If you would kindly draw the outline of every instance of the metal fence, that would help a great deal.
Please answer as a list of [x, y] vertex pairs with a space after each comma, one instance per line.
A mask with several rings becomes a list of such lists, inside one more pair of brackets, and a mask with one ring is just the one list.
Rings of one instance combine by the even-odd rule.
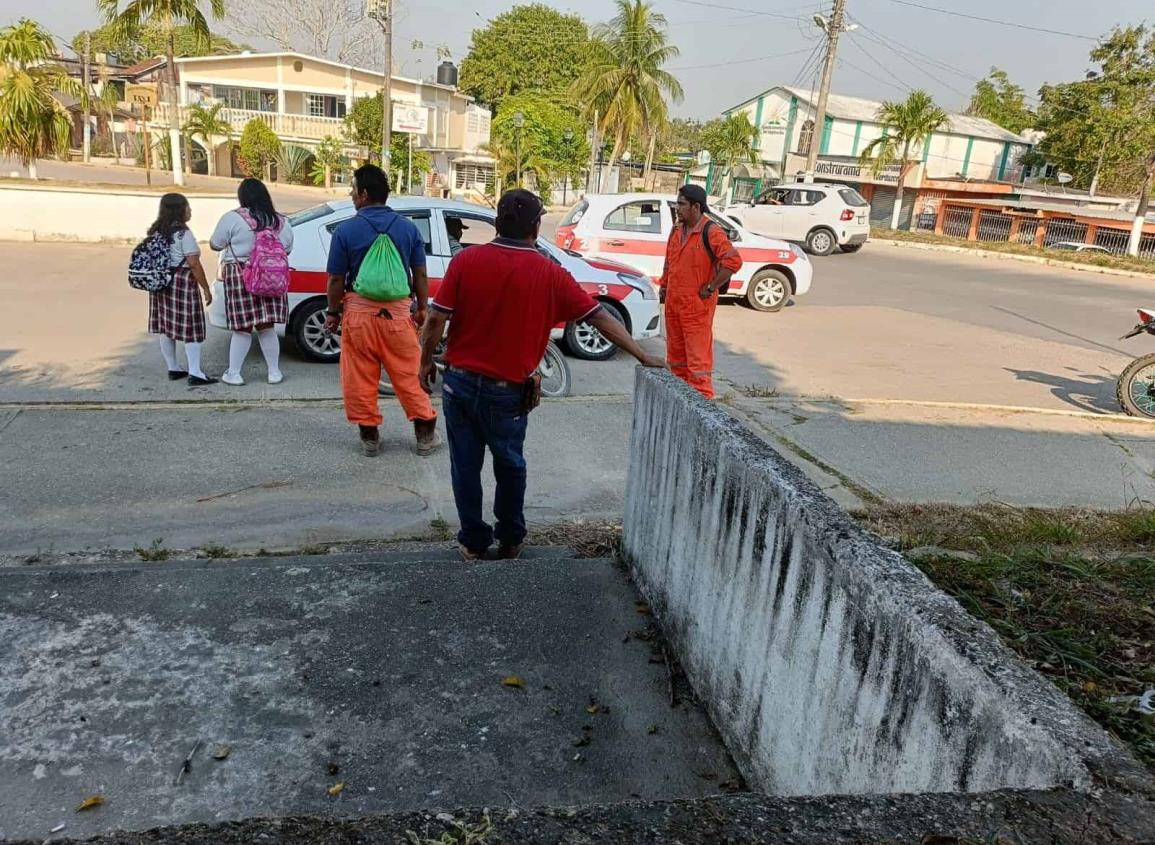
[[946, 235], [958, 238], [968, 238], [972, 217], [972, 211], [967, 208], [948, 208], [945, 216], [943, 230]]
[[1009, 240], [1013, 219], [1012, 217], [997, 211], [984, 211], [980, 213], [977, 235], [977, 241], [1004, 242]]
[[1096, 233], [1094, 244], [1104, 248], [1115, 254], [1123, 255], [1127, 253], [1130, 235], [1129, 231], [1121, 229], [1107, 228], [1099, 228]]
[[1047, 222], [1044, 246], [1051, 246], [1060, 242], [1068, 242], [1085, 243], [1088, 229], [1087, 224], [1071, 220], [1059, 219], [1052, 219]]
[[1141, 236], [1139, 248], [1139, 253], [1140, 257], [1151, 259], [1155, 259], [1155, 234], [1146, 234]]
[[1021, 218], [1019, 231], [1017, 238], [1017, 242], [1021, 244], [1033, 244], [1037, 235], [1040, 222], [1037, 218]]

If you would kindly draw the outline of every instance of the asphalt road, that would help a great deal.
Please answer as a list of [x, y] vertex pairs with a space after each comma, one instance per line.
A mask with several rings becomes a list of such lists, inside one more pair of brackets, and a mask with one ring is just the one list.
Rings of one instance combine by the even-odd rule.
[[[1148, 281], [872, 244], [857, 254], [817, 259], [813, 290], [777, 314], [762, 314], [733, 303], [721, 306], [716, 325], [718, 374], [748, 394], [776, 391], [782, 395], [988, 404], [1115, 413], [1114, 380], [1129, 358], [1152, 350], [1144, 337], [1125, 343], [1117, 339], [1131, 324], [1136, 306], [1150, 303]], [[124, 275], [129, 249], [98, 245], [0, 244], [0, 259], [9, 270], [0, 280], [0, 305], [9, 320], [0, 342], [0, 401], [137, 401], [198, 398], [257, 399], [338, 397], [336, 368], [301, 361], [291, 343], [284, 343], [286, 383], [273, 389], [263, 382], [263, 365], [255, 345], [245, 374], [251, 384], [241, 389], [217, 386], [196, 391], [166, 381], [154, 340], [146, 334], [146, 296], [128, 288]], [[622, 355], [607, 364], [572, 361], [576, 395], [629, 393], [633, 362]], [[219, 374], [227, 363], [227, 334], [211, 329], [204, 356], [208, 372]]]

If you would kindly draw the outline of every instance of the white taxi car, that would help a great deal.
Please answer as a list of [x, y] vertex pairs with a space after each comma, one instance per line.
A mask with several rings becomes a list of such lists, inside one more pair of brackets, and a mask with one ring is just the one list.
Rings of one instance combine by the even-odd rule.
[[[327, 280], [326, 265], [333, 230], [357, 212], [349, 199], [321, 203], [288, 216], [294, 231], [294, 247], [290, 257], [289, 317], [287, 325], [277, 325], [277, 331], [292, 338], [303, 356], [317, 362], [335, 362], [339, 357], [341, 337], [324, 331]], [[425, 242], [430, 293], [434, 297], [453, 254], [461, 249], [491, 241], [496, 235], [494, 210], [486, 207], [450, 200], [402, 196], [390, 198], [389, 207], [412, 221], [418, 228]], [[659, 302], [650, 281], [631, 267], [611, 261], [583, 257], [539, 239], [538, 250], [570, 272], [581, 286], [620, 319], [638, 340], [659, 334]], [[587, 323], [558, 326], [553, 333], [564, 340], [572, 355], [591, 360], [603, 360], [613, 356], [617, 348]], [[227, 328], [223, 282], [216, 280], [208, 318], [212, 325]], [[464, 228], [460, 241], [451, 241], [445, 225], [447, 219], [460, 220]]]
[[[571, 207], [559, 225], [555, 238], [556, 245], [598, 260], [617, 259], [636, 267], [655, 281], [661, 276], [667, 243], [674, 226], [676, 197], [671, 194], [621, 194], [588, 195]], [[813, 267], [804, 251], [796, 245], [754, 234], [711, 210], [707, 214], [715, 224], [725, 228], [743, 260], [742, 268], [733, 276], [727, 295], [740, 297], [753, 308], [760, 311], [778, 311], [794, 296], [804, 295], [811, 287]]]

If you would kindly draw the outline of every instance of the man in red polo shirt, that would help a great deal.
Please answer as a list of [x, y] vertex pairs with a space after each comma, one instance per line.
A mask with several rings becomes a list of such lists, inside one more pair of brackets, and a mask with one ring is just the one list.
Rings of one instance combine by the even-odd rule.
[[[526, 384], [542, 360], [553, 326], [584, 319], [645, 366], [664, 367], [664, 360], [644, 353], [625, 328], [579, 287], [573, 276], [536, 249], [544, 207], [539, 197], [521, 188], [503, 194], [497, 206], [497, 238], [489, 244], [470, 247], [454, 257], [434, 300], [423, 333], [421, 384], [431, 392], [436, 371], [432, 357], [449, 320], [449, 333], [443, 391], [443, 409], [451, 458], [452, 484], [461, 527], [458, 539], [465, 560], [482, 558], [497, 538], [499, 558], [510, 559], [520, 556], [526, 534], [524, 503], [527, 474], [523, 448], [527, 425]], [[497, 526], [491, 527], [482, 517], [481, 473], [487, 446], [493, 455], [496, 486], [494, 505]]]

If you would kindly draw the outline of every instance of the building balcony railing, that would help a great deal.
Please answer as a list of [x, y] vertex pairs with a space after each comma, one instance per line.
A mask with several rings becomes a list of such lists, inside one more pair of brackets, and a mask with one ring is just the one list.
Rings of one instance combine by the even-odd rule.
[[[231, 108], [223, 108], [219, 116], [231, 126], [235, 135], [239, 135], [250, 121], [255, 119], [264, 123], [283, 139], [321, 140], [328, 136], [342, 137], [344, 128], [344, 119]], [[169, 107], [167, 103], [158, 103], [153, 116], [153, 123], [167, 124], [169, 117]], [[179, 109], [181, 124], [187, 120], [189, 108], [182, 105]]]

